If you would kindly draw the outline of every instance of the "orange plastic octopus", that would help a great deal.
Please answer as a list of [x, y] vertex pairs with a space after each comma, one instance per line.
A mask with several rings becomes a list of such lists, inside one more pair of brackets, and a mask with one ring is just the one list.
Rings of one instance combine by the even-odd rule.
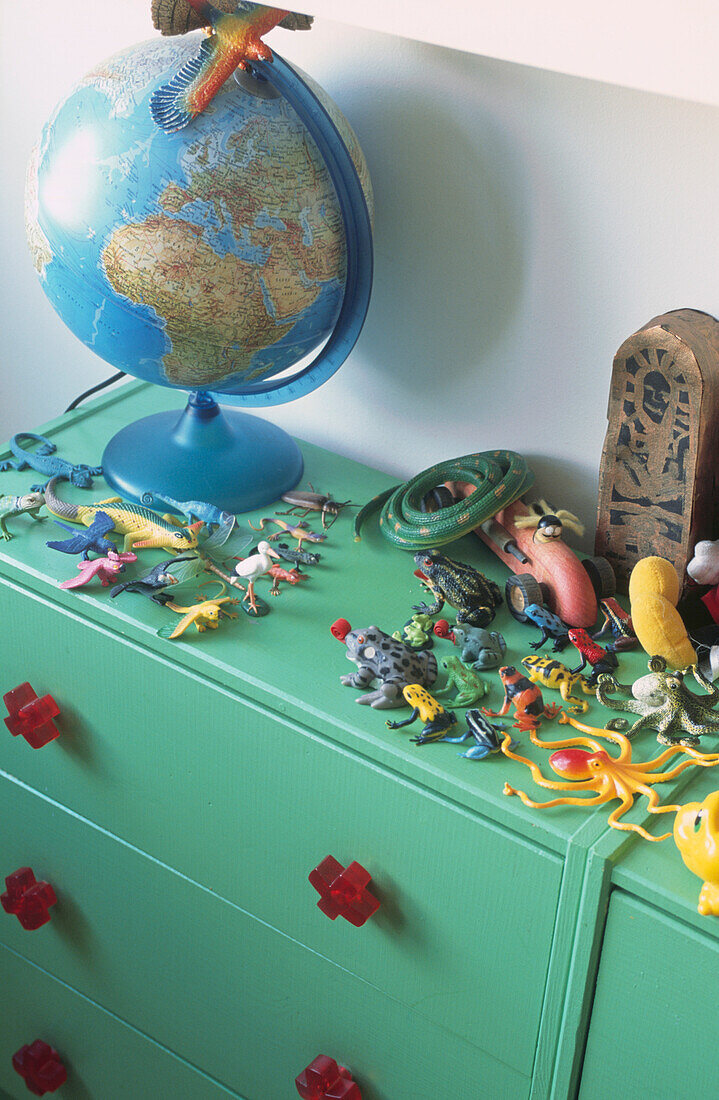
[[[559, 797], [543, 803], [532, 801], [524, 791], [517, 790], [505, 782], [504, 791], [505, 795], [517, 795], [525, 805], [534, 808], [546, 808], [564, 804], [592, 806], [618, 799], [621, 804], [609, 815], [608, 824], [616, 829], [636, 832], [650, 841], [659, 841], [670, 837], [672, 832], [655, 837], [639, 825], [619, 822], [619, 818], [632, 807], [635, 794], [647, 796], [649, 813], [677, 812], [679, 805], [659, 805], [659, 796], [651, 785], [669, 781], [693, 764], [703, 767], [719, 765], [719, 753], [703, 754], [681, 745], [671, 746], [654, 759], [644, 763], [633, 763], [631, 759], [631, 743], [620, 733], [583, 724], [563, 712], [559, 717], [560, 724], [570, 724], [575, 728], [615, 742], [620, 750], [618, 757], [612, 757], [600, 743], [590, 737], [578, 737], [557, 741], [542, 741], [535, 735], [530, 738], [535, 744], [560, 750], [550, 755], [549, 762], [555, 773], [572, 781], [562, 782], [545, 778], [536, 764], [510, 750], [511, 735], [507, 734], [500, 748], [505, 756], [528, 765], [537, 785], [554, 790], [584, 790], [596, 792], [594, 797]], [[677, 753], [690, 757], [668, 771], [658, 772], [653, 771]], [[586, 745], [592, 752], [573, 746]]]

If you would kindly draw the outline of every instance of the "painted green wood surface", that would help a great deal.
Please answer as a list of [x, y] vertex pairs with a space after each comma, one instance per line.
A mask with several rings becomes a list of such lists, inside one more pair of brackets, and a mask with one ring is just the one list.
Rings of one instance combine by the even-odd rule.
[[609, 1097], [646, 1097], [655, 1100], [695, 1100], [719, 1096], [719, 1061], [716, 1054], [719, 1037], [716, 1004], [719, 945], [714, 938], [662, 914], [621, 891], [615, 891], [611, 898], [579, 1096], [581, 1100], [605, 1100]]
[[[414, 563], [370, 528], [360, 544], [353, 543], [349, 513], [336, 524], [309, 581], [282, 595], [266, 620], [224, 623], [217, 634], [169, 644], [154, 635], [169, 614], [134, 595], [110, 601], [106, 591], [61, 592], [55, 582], [73, 572], [73, 561], [44, 547], [55, 525], [10, 521], [17, 538], [0, 548], [0, 622], [0, 687], [4, 690], [27, 677], [39, 691], [54, 691], [63, 707], [63, 738], [37, 753], [8, 737], [0, 750], [0, 767], [244, 908], [411, 1007], [412, 1019], [435, 1020], [492, 1051], [532, 1079], [533, 1100], [572, 1096], [607, 902], [609, 871], [627, 840], [606, 827], [606, 809], [533, 811], [502, 795], [504, 779], [544, 800], [523, 766], [495, 757], [478, 764], [458, 758], [455, 745], [411, 746], [408, 732], [385, 730], [384, 713], [355, 705], [357, 692], [338, 683], [348, 664], [327, 626], [341, 614], [356, 627], [374, 622], [389, 632], [401, 625], [424, 595], [412, 573]], [[339, 920], [332, 925], [317, 911], [305, 872], [329, 851], [341, 860], [358, 859], [372, 871], [384, 908], [377, 922], [357, 931]], [[134, 417], [177, 403], [174, 395], [131, 384], [120, 397], [107, 397], [51, 426], [48, 432], [70, 458], [97, 461], [107, 437]], [[392, 481], [387, 476], [303, 443], [308, 482], [360, 503]], [[495, 623], [509, 641], [508, 659], [518, 664], [535, 632], [520, 626], [502, 608]], [[472, 537], [449, 551], [504, 581], [505, 569]], [[627, 683], [646, 669], [644, 656], [623, 655], [619, 677]], [[24, 491], [36, 474], [2, 474], [3, 491]], [[102, 481], [90, 495], [63, 485], [62, 494], [82, 502], [106, 495]], [[494, 1095], [524, 1096], [525, 1076]], [[567, 737], [574, 731], [551, 723], [543, 728], [546, 738]], [[294, 905], [293, 884], [301, 863], [302, 905]], [[656, 755], [654, 738], [641, 739], [640, 758]], [[490, 672], [490, 706], [502, 701], [498, 683]], [[601, 724], [608, 712], [595, 704], [588, 720]], [[647, 821], [639, 805], [627, 819]], [[546, 753], [532, 749], [526, 754], [546, 763]], [[516, 1015], [521, 1026], [496, 1028]], [[456, 653], [446, 642], [435, 652]]]
[[[280, 595], [267, 618], [254, 622], [242, 614], [236, 623], [225, 623], [211, 637], [188, 634], [180, 642], [168, 643], [154, 634], [170, 615], [141, 597], [129, 594], [112, 601], [102, 588], [62, 592], [55, 585], [74, 571], [73, 560], [45, 547], [45, 541], [59, 531], [49, 519], [40, 525], [21, 518], [11, 524], [18, 537], [0, 546], [0, 573], [103, 629], [117, 632], [132, 644], [144, 647], [220, 686], [228, 687], [414, 780], [564, 854], [568, 838], [584, 827], [586, 811], [563, 807], [539, 814], [502, 794], [505, 775], [516, 787], [532, 786], [525, 768], [494, 759], [477, 763], [458, 758], [458, 747], [446, 744], [417, 747], [409, 744], [410, 731], [388, 731], [383, 723], [387, 715], [355, 704], [359, 691], [340, 685], [339, 676], [350, 670], [343, 646], [329, 634], [329, 625], [340, 615], [357, 627], [374, 623], [390, 633], [401, 626], [426, 594], [415, 577], [412, 556], [390, 546], [371, 523], [359, 544], [352, 541], [352, 512], [343, 513], [321, 549], [322, 563], [310, 571], [310, 580]], [[177, 405], [177, 395], [131, 383], [120, 395], [74, 413], [47, 430], [64, 454], [97, 462], [109, 436], [126, 422], [143, 413]], [[303, 443], [307, 481], [341, 499], [363, 502], [393, 481], [387, 475]], [[519, 624], [501, 607], [493, 626], [504, 634], [509, 645], [507, 659], [518, 663], [538, 633]], [[508, 571], [473, 535], [452, 546], [451, 553], [463, 560], [473, 561], [504, 584]], [[33, 471], [0, 475], [3, 491], [21, 491], [37, 479]], [[108, 491], [100, 479], [95, 491], [85, 492], [63, 484], [61, 494], [79, 501], [101, 499]], [[623, 655], [622, 672], [630, 680], [647, 669], [642, 655]], [[490, 673], [491, 694], [485, 702], [497, 709], [502, 697], [498, 678]], [[144, 686], [148, 699], [161, 697], [162, 682]], [[456, 653], [448, 642], [437, 645], [438, 654]], [[143, 725], [157, 719], [159, 707], [151, 707]], [[276, 510], [271, 506], [248, 517], [253, 521]], [[144, 551], [144, 562], [159, 561], [157, 552]], [[553, 722], [548, 736], [564, 735]], [[11, 640], [2, 638], [0, 655]], [[595, 703], [594, 715], [606, 713]], [[191, 736], [191, 731], [179, 730], [178, 736]], [[80, 712], [83, 699], [73, 702]], [[268, 589], [264, 579], [257, 591]], [[567, 650], [570, 664], [575, 651]]]
[[[0, 940], [82, 992], [250, 1100], [275, 1100], [293, 1095], [293, 1077], [318, 1052], [330, 1053], [355, 1070], [366, 1100], [419, 1100], [441, 1095], [449, 1072], [460, 1096], [472, 1097], [475, 1082], [486, 1082], [487, 1096], [526, 1097], [530, 1079], [501, 1060], [494, 1021], [500, 1017], [507, 1031], [521, 1038], [522, 1006], [505, 1014], [500, 989], [486, 1007], [486, 1023], [472, 1037], [474, 1045], [456, 1037], [455, 1016], [464, 1009], [464, 989], [457, 989], [457, 998], [431, 1002], [421, 1015], [214, 895], [41, 798], [5, 780], [0, 791], [3, 820], [3, 845], [10, 860], [25, 861], [54, 885], [59, 898], [50, 923], [33, 933], [25, 932], [14, 918], [1, 913]], [[466, 972], [463, 986], [483, 997], [482, 975]], [[422, 953], [421, 929], [412, 937], [415, 954]], [[465, 938], [477, 927], [470, 922], [458, 933]]]
[[[232, 890], [220, 889], [221, 865], [210, 862], [211, 873], [198, 878], [209, 890], [231, 898], [252, 880], [254, 888], [245, 905], [265, 920], [271, 899], [275, 927], [411, 1007], [417, 1015], [495, 1053], [500, 1058], [528, 1075], [532, 1069], [556, 902], [557, 861], [482, 828], [468, 818], [418, 796], [402, 812], [391, 787], [374, 789], [371, 775], [356, 784], [376, 807], [370, 824], [357, 823], [359, 853], [351, 852], [344, 816], [328, 823], [322, 815], [270, 832], [270, 821], [238, 820], [230, 825], [235, 840], [232, 853], [225, 853], [225, 874], [233, 875]], [[134, 940], [163, 913], [150, 879], [156, 865], [149, 859], [139, 864], [150, 877], [141, 890], [131, 890], [115, 864], [120, 855], [134, 867], [127, 847], [116, 848], [100, 834], [9, 780], [1, 781], [0, 816], [3, 853], [8, 866], [31, 865], [51, 882], [64, 883], [78, 910], [78, 918], [106, 959], [99, 972], [72, 949], [62, 966], [50, 956], [33, 959], [125, 1017], [136, 1020], [133, 999], [117, 1008], [112, 986], [85, 987], [82, 976], [87, 967], [94, 982], [111, 963], [116, 969], [116, 985], [128, 978], [125, 957], [130, 950], [140, 970], [151, 961], [158, 944], [152, 935], [133, 949]], [[375, 889], [383, 904], [378, 914], [360, 930], [341, 920], [330, 922], [316, 906], [317, 895], [306, 879], [312, 864], [307, 852], [302, 863], [297, 842], [318, 826], [339, 842], [324, 845], [348, 860], [354, 855], [376, 871]], [[201, 931], [208, 892], [189, 891], [178, 920]], [[29, 942], [42, 947], [58, 937], [27, 937], [15, 920], [4, 919], [0, 937], [16, 949]], [[87, 875], [87, 852], [98, 844], [107, 854], [97, 861], [108, 873]], [[430, 852], [414, 844], [406, 825], [423, 829], [434, 838]], [[477, 858], [477, 874], [460, 870], [453, 861], [456, 849]], [[532, 882], [532, 908], [517, 896], [517, 884]], [[127, 926], [126, 899], [136, 895], [133, 925]], [[502, 1034], [496, 1034], [492, 1024], [498, 1014], [507, 1022]], [[144, 995], [141, 982], [131, 995], [139, 1008]], [[512, 950], [505, 950], [507, 938], [497, 927], [512, 929]], [[72, 908], [65, 924], [73, 942]], [[202, 979], [205, 962], [191, 984]], [[291, 855], [283, 859], [283, 845]]]
[[12, 1067], [11, 1056], [25, 1044], [41, 1038], [57, 1050], [68, 1071], [68, 1079], [55, 1094], [62, 1100], [152, 1100], [165, 1096], [177, 1100], [218, 1100], [237, 1095], [150, 1040], [144, 1035], [9, 950], [0, 946], [0, 987], [3, 992], [3, 1008], [0, 1023], [0, 1087], [0, 1096], [25, 1100], [31, 1095], [22, 1079]]

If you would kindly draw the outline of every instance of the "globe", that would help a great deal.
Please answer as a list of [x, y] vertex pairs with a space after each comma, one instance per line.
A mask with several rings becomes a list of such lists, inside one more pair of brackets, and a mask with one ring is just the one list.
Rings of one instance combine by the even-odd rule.
[[[156, 126], [149, 111], [150, 96], [198, 52], [201, 34], [149, 41], [118, 53], [92, 70], [58, 106], [44, 128], [29, 165], [26, 196], [27, 237], [42, 287], [61, 319], [81, 341], [119, 370], [156, 384], [192, 391], [184, 417], [163, 424], [172, 439], [161, 444], [160, 424], [130, 431], [109, 449], [109, 480], [129, 496], [141, 497], [150, 474], [184, 494], [206, 485], [215, 461], [225, 465], [213, 489], [217, 504], [239, 510], [253, 506], [258, 493], [228, 499], [225, 483], [260, 476], [274, 463], [279, 468], [258, 496], [274, 500], [281, 483], [295, 484], [302, 472], [288, 436], [258, 418], [219, 410], [216, 404], [271, 404], [297, 397], [326, 379], [344, 360], [362, 326], [371, 284], [372, 191], [365, 159], [348, 121], [315, 82], [279, 58], [228, 80], [204, 112], [179, 132], [165, 133]], [[245, 455], [229, 456], [230, 436], [239, 438], [249, 430], [257, 435], [238, 444]], [[274, 454], [272, 440], [292, 458]], [[302, 363], [323, 347], [309, 366]]]

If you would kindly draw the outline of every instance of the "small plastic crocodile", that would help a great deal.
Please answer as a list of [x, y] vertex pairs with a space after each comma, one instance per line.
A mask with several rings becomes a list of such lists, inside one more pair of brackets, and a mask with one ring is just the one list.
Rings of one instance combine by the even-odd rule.
[[17, 496], [7, 495], [0, 495], [0, 538], [9, 541], [13, 537], [6, 527], [6, 520], [14, 516], [25, 514], [36, 520], [40, 520], [44, 517], [38, 516], [38, 512], [45, 502], [44, 494], [37, 492]]
[[59, 518], [90, 526], [100, 511], [106, 513], [114, 522], [114, 530], [125, 536], [123, 550], [127, 551], [141, 547], [163, 548], [177, 553], [198, 547], [197, 530], [203, 523], [193, 524], [186, 528], [177, 527], [154, 512], [138, 504], [123, 501], [118, 497], [109, 498], [91, 505], [76, 505], [61, 500], [55, 495], [56, 477], [48, 483], [45, 494], [45, 503], [49, 512]]
[[[82, 488], [87, 488], [93, 485], [93, 478], [102, 474], [102, 467], [71, 463], [56, 454], [56, 445], [44, 436], [29, 432], [21, 432], [13, 436], [10, 442], [10, 449], [14, 455], [13, 459], [0, 461], [0, 473], [10, 469], [19, 470], [31, 468], [50, 478], [69, 480], [72, 484]], [[38, 442], [40, 446], [34, 451], [27, 450], [20, 443], [26, 440]], [[31, 486], [33, 491], [43, 491], [46, 482]]]

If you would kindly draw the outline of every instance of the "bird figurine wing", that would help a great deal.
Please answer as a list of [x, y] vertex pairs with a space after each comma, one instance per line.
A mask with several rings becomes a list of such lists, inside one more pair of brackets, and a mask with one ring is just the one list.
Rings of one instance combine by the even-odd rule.
[[174, 132], [182, 128], [204, 110], [237, 67], [246, 68], [250, 60], [272, 61], [272, 53], [261, 37], [278, 25], [285, 25], [292, 29], [304, 29], [312, 24], [307, 18], [285, 10], [238, 0], [230, 11], [222, 10], [206, 0], [188, 0], [190, 6], [202, 26], [211, 27], [211, 35], [202, 42], [198, 53], [184, 64], [170, 81], [157, 89], [150, 98], [150, 109], [154, 122], [166, 132]]
[[114, 522], [108, 514], [100, 509], [95, 515], [92, 522], [87, 529], [86, 536], [97, 538], [98, 537], [103, 537], [108, 533], [114, 529]]
[[[69, 554], [81, 553], [86, 547], [87, 541], [84, 535], [77, 534], [72, 538], [59, 541], [49, 541], [45, 544], [50, 548]], [[61, 526], [66, 526], [62, 523]]]
[[[153, 25], [164, 36], [179, 36], [208, 25], [207, 17], [202, 17], [190, 4], [187, 0], [152, 0], [151, 8]], [[310, 30], [313, 23], [313, 17], [298, 13], [288, 12], [277, 25], [284, 29], [295, 30]], [[243, 5], [237, 0], [214, 0], [214, 7], [223, 13], [230, 14]], [[251, 6], [245, 3], [245, 7]]]

